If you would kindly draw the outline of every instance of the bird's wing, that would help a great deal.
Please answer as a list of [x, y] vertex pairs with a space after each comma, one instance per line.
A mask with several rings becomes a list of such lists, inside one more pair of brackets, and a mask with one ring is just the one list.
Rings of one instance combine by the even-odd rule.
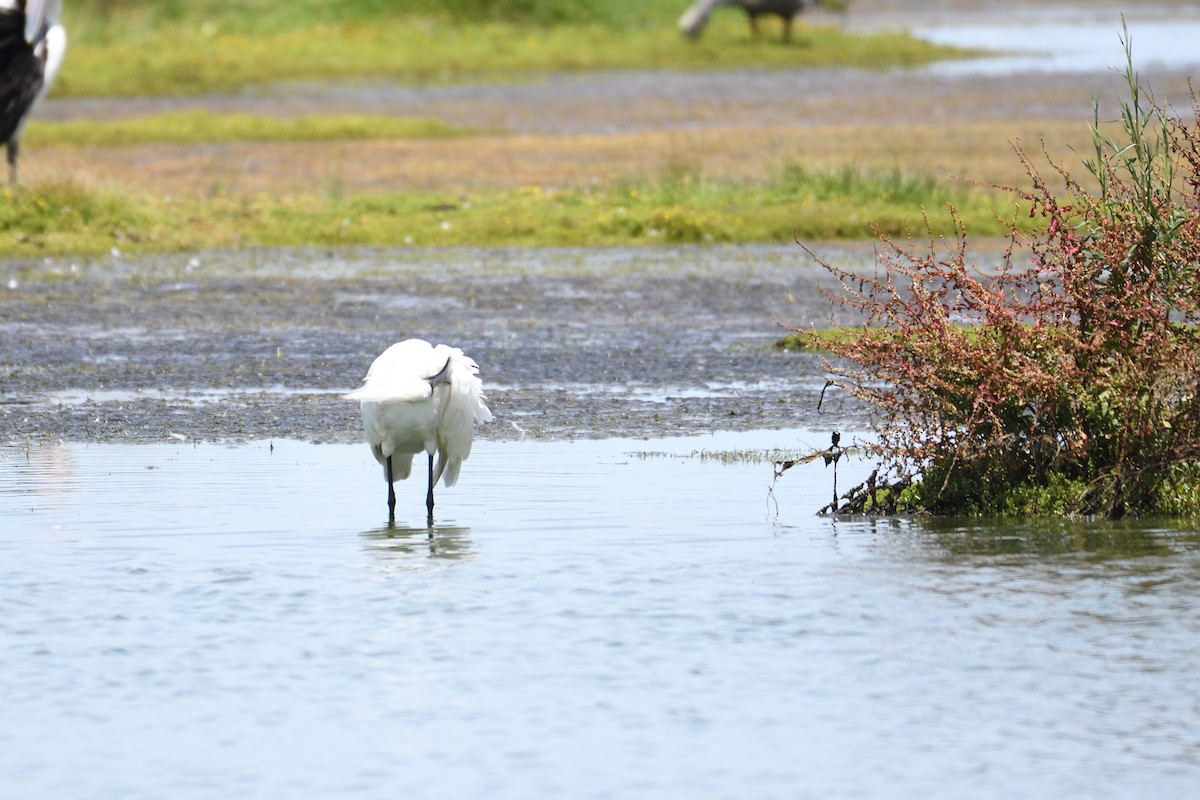
[[343, 398], [363, 402], [387, 403], [392, 402], [404, 403], [420, 402], [430, 398], [432, 388], [427, 381], [421, 379], [380, 375], [373, 378], [369, 376], [362, 387], [345, 395]]
[[18, 40], [24, 39], [24, 15], [18, 7], [13, 6], [11, 0], [7, 2], [0, 0], [0, 52], [7, 51]]
[[432, 387], [426, 379], [437, 373], [446, 364], [446, 356], [441, 356], [440, 362], [432, 345], [422, 340], [410, 339], [391, 345], [373, 361], [365, 377], [361, 388], [344, 396], [348, 399], [370, 402], [420, 402], [431, 396]]

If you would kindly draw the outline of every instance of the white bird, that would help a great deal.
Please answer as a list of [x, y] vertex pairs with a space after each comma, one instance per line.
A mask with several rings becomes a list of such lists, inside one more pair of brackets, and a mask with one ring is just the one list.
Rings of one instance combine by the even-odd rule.
[[11, 182], [17, 183], [17, 165], [20, 136], [33, 108], [49, 90], [62, 64], [66, 48], [66, 33], [58, 19], [62, 0], [0, 0], [0, 138], [6, 145]]
[[[344, 396], [360, 402], [362, 418], [367, 440], [377, 461], [383, 465], [388, 488], [389, 522], [394, 522], [396, 498], [393, 483], [411, 474], [413, 456], [423, 451], [428, 454], [428, 488], [426, 500], [429, 526], [433, 524], [433, 488], [440, 478], [448, 488], [456, 483], [463, 462], [471, 453], [475, 423], [490, 422], [493, 417], [485, 402], [477, 364], [459, 349], [440, 344], [435, 347], [422, 339], [409, 339], [392, 345], [374, 360], [365, 377], [363, 387]], [[436, 470], [433, 456], [438, 455]]]

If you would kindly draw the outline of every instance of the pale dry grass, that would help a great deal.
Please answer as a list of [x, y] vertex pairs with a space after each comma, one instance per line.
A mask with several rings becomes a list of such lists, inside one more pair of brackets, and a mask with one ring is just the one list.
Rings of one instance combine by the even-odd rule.
[[28, 179], [35, 181], [69, 174], [80, 181], [158, 195], [347, 193], [406, 191], [464, 194], [528, 187], [575, 187], [657, 177], [685, 168], [708, 178], [763, 181], [789, 162], [817, 169], [845, 165], [898, 169], [911, 174], [938, 174], [1017, 186], [1026, 179], [1010, 145], [1019, 139], [1034, 154], [1045, 140], [1051, 155], [1072, 167], [1077, 161], [1070, 148], [1085, 149], [1090, 142], [1084, 123], [1035, 120], [1021, 122], [963, 122], [944, 124], [715, 127], [684, 130], [627, 132], [611, 134], [481, 136], [450, 140], [361, 141], [281, 143], [221, 143], [205, 145], [137, 145], [88, 149], [58, 148], [31, 150], [24, 163]]

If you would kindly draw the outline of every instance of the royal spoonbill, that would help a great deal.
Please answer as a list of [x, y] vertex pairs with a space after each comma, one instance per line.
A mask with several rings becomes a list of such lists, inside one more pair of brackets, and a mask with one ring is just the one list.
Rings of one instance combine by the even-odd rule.
[[66, 47], [66, 33], [58, 18], [62, 0], [0, 0], [0, 138], [6, 145], [11, 182], [16, 183], [19, 138], [33, 108], [50, 88], [62, 63]]
[[698, 0], [684, 12], [679, 21], [679, 29], [690, 38], [697, 38], [705, 27], [711, 14], [719, 7], [728, 6], [742, 8], [748, 15], [751, 32], [754, 37], [759, 36], [758, 17], [764, 14], [779, 16], [783, 22], [783, 40], [788, 41], [791, 37], [793, 18], [809, 7], [821, 4], [819, 0]]
[[[441, 344], [434, 346], [421, 339], [409, 339], [392, 345], [373, 361], [365, 377], [363, 387], [344, 396], [360, 402], [362, 419], [368, 442], [377, 461], [383, 465], [388, 489], [389, 522], [394, 522], [396, 498], [393, 483], [410, 475], [414, 455], [423, 451], [428, 454], [428, 487], [426, 501], [428, 526], [433, 524], [434, 486], [440, 478], [445, 486], [453, 486], [472, 447], [475, 423], [489, 422], [494, 418], [486, 405], [476, 362], [464, 355], [460, 349]], [[435, 468], [434, 453], [439, 457]]]

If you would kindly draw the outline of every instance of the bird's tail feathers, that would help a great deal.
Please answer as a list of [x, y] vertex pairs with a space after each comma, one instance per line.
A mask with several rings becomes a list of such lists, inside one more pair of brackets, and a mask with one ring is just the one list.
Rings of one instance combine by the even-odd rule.
[[438, 428], [438, 459], [435, 471], [435, 481], [440, 478], [445, 486], [452, 486], [456, 483], [463, 461], [469, 457], [472, 448], [475, 424], [490, 421], [494, 418], [484, 401], [481, 380], [477, 377], [478, 365], [459, 351], [452, 358], [453, 362], [448, 374], [448, 385], [443, 389], [441, 421]]
[[438, 459], [435, 467], [434, 479], [435, 485], [437, 480], [441, 479], [443, 485], [447, 487], [451, 487], [455, 485], [460, 473], [463, 459], [458, 458], [448, 459], [439, 451]]

